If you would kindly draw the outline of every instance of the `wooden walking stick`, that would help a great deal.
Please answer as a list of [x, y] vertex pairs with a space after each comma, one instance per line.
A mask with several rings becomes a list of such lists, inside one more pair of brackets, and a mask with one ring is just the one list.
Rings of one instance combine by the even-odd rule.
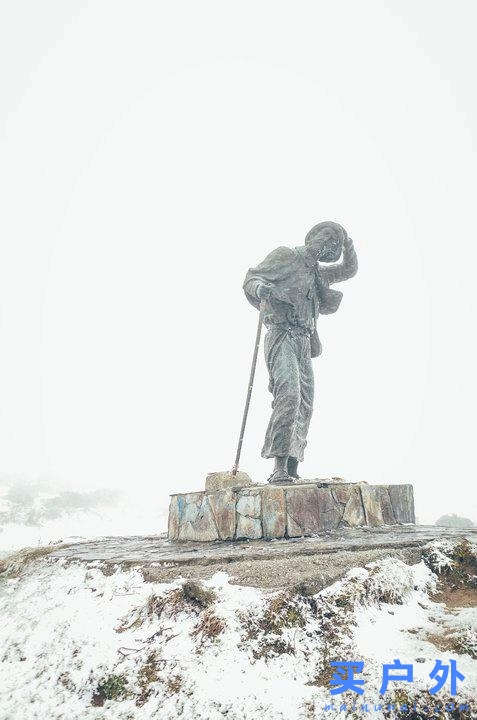
[[246, 399], [238, 443], [235, 460], [232, 471], [232, 475], [236, 476], [238, 469], [242, 445], [245, 429], [250, 403], [254, 379], [258, 353], [260, 342], [263, 322], [264, 306], [263, 300], [260, 305], [260, 310], [255, 343], [251, 367]]

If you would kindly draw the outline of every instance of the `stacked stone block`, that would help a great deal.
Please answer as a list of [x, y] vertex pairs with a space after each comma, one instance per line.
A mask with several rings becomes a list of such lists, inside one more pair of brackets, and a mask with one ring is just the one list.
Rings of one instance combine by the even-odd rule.
[[345, 527], [378, 526], [415, 523], [413, 492], [412, 485], [380, 485], [372, 486], [365, 483], [331, 483], [311, 481], [283, 486], [265, 485], [253, 485], [172, 495], [170, 500], [168, 536], [171, 541], [199, 541], [289, 538], [308, 536]]

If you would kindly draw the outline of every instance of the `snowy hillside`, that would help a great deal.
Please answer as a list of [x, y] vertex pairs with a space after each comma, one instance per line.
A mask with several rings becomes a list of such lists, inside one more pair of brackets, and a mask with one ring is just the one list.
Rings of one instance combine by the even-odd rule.
[[0, 557], [14, 550], [27, 546], [45, 545], [51, 542], [65, 541], [72, 542], [83, 539], [113, 535], [137, 535], [158, 534], [167, 528], [167, 507], [157, 510], [157, 497], [153, 501], [143, 494], [140, 498], [125, 495], [109, 489], [77, 491], [71, 491], [49, 481], [23, 482], [0, 479]]
[[[170, 584], [147, 583], [139, 570], [111, 572], [102, 566], [66, 562], [19, 554], [0, 566], [1, 665], [0, 720], [147, 720], [151, 718], [197, 720], [310, 720], [314, 718], [361, 717], [370, 713], [374, 718], [427, 717], [416, 710], [410, 715], [406, 704], [472, 703], [477, 696], [477, 620], [475, 608], [475, 548], [466, 542], [441, 541], [429, 544], [422, 562], [411, 567], [393, 557], [349, 571], [344, 578], [313, 596], [304, 595], [302, 589], [273, 592], [233, 585], [223, 572], [200, 584], [180, 578]], [[363, 661], [364, 696], [352, 692], [330, 696], [331, 660]], [[454, 659], [465, 680], [458, 682], [457, 696], [451, 699], [449, 681], [435, 697], [426, 692], [437, 682], [429, 677], [437, 659], [447, 664]], [[379, 696], [383, 665], [396, 659], [414, 666], [414, 682], [391, 682], [383, 697]], [[438, 717], [471, 718], [470, 711], [456, 710]]]

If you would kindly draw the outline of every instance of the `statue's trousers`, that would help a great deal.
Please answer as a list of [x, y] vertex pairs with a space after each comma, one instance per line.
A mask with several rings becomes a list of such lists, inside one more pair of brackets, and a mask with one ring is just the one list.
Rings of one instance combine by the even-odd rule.
[[309, 333], [299, 327], [284, 328], [280, 326], [270, 327], [265, 338], [265, 356], [270, 378], [269, 388], [273, 395], [272, 412], [261, 456], [268, 458], [282, 456], [290, 456], [302, 461], [309, 425], [312, 416], [314, 389], [314, 379], [311, 358]]

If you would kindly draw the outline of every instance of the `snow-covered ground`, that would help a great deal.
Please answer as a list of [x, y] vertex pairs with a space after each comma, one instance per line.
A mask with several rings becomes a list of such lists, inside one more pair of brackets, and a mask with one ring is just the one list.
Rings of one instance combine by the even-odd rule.
[[[385, 703], [413, 699], [435, 683], [428, 677], [437, 659], [447, 664], [453, 658], [466, 679], [458, 684], [457, 704], [477, 698], [477, 641], [477, 621], [475, 608], [452, 609], [431, 599], [438, 577], [429, 567], [451, 565], [452, 544], [436, 543], [428, 561], [411, 567], [392, 557], [351, 571], [344, 578], [313, 597], [234, 586], [222, 572], [200, 586], [184, 586], [183, 578], [169, 584], [145, 582], [139, 570], [104, 572], [99, 565], [71, 564], [40, 558], [0, 580], [0, 669], [0, 720], [147, 720], [151, 718], [197, 720], [285, 720], [346, 717], [340, 705], [347, 702], [348, 717], [387, 717]], [[330, 695], [330, 660], [364, 661], [365, 694]], [[383, 663], [391, 663], [396, 659], [414, 666], [414, 683], [391, 683], [384, 699], [379, 695]], [[442, 651], [431, 640], [445, 632], [467, 637], [468, 652]], [[435, 698], [436, 703], [449, 700], [449, 683]], [[356, 701], [357, 711], [348, 709]], [[360, 707], [367, 704], [369, 713]]]
[[157, 497], [126, 495], [108, 489], [83, 491], [72, 491], [48, 481], [26, 482], [0, 480], [0, 558], [13, 551], [27, 546], [32, 547], [58, 542], [72, 542], [106, 536], [151, 535], [165, 531], [167, 524], [167, 507], [158, 508]]

